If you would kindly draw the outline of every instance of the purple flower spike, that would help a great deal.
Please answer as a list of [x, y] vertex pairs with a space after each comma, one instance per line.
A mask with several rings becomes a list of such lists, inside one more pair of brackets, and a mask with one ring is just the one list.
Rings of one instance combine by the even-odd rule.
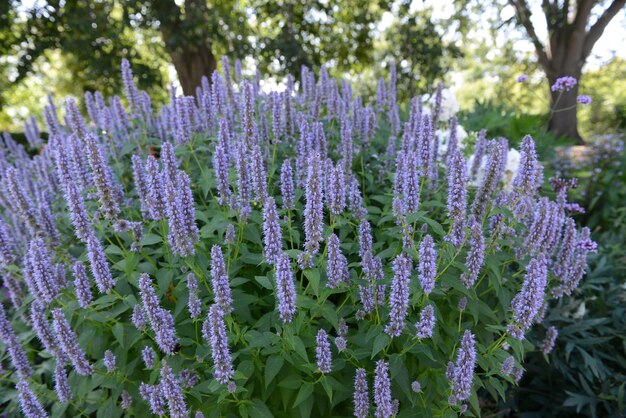
[[0, 340], [6, 344], [12, 364], [15, 368], [20, 379], [26, 379], [31, 376], [32, 371], [25, 353], [11, 324], [7, 318], [3, 305], [0, 302]]
[[223, 146], [216, 146], [213, 158], [213, 163], [219, 196], [218, 200], [219, 204], [223, 206], [227, 205], [231, 195], [231, 191], [229, 185], [229, 173], [228, 156]]
[[544, 255], [540, 254], [529, 262], [527, 267], [527, 271], [521, 291], [512, 300], [513, 317], [516, 324], [508, 326], [508, 332], [512, 334], [516, 339], [523, 340], [525, 332], [532, 324], [544, 301], [544, 297], [547, 279], [547, 262]]
[[275, 264], [282, 250], [281, 233], [275, 201], [273, 197], [269, 197], [265, 202], [263, 214], [264, 220], [263, 226], [264, 238], [264, 254], [266, 259], [269, 264]]
[[413, 267], [410, 257], [404, 252], [397, 256], [393, 262], [393, 269], [394, 275], [389, 299], [390, 309], [390, 323], [385, 327], [385, 332], [391, 336], [400, 336], [404, 327], [404, 321], [408, 312], [409, 298], [409, 287], [410, 277]]
[[316, 339], [316, 350], [317, 366], [319, 371], [323, 374], [330, 373], [331, 371], [331, 356], [330, 345], [327, 332], [322, 329], [320, 329], [317, 334]]
[[341, 283], [348, 283], [349, 279], [348, 264], [346, 257], [341, 252], [339, 239], [336, 234], [331, 234], [328, 240], [328, 256], [327, 271], [328, 281], [327, 286], [331, 288], [335, 288]]
[[590, 96], [586, 95], [581, 95], [577, 97], [578, 104], [579, 103], [585, 106], [590, 104], [592, 103], [592, 99]]
[[93, 295], [91, 289], [90, 284], [84, 264], [80, 262], [76, 262], [73, 267], [74, 283], [77, 298], [79, 305], [83, 308], [87, 308], [93, 299]]
[[134, 306], [132, 315], [131, 320], [133, 324], [138, 330], [143, 331], [145, 330], [146, 319], [144, 310], [143, 310], [142, 306], [138, 304]]
[[304, 211], [305, 247], [306, 251], [311, 255], [316, 254], [319, 250], [319, 245], [322, 240], [323, 214], [321, 181], [321, 165], [320, 158], [317, 152], [312, 152], [309, 159], [308, 176], [306, 186], [306, 203]]
[[296, 312], [296, 294], [293, 275], [288, 255], [284, 252], [279, 256], [275, 271], [276, 289], [275, 291], [278, 302], [278, 308], [281, 320], [284, 322], [290, 322], [293, 318]]
[[59, 345], [65, 354], [69, 357], [77, 372], [79, 374], [83, 376], [91, 375], [93, 372], [93, 366], [89, 363], [83, 350], [78, 346], [77, 337], [67, 321], [63, 312], [59, 307], [52, 310], [53, 324], [54, 329]]
[[577, 82], [576, 78], [569, 76], [565, 76], [556, 79], [555, 83], [551, 87], [551, 91], [555, 92], [558, 91], [568, 91], [576, 86]]
[[154, 330], [157, 344], [164, 353], [171, 354], [175, 353], [178, 342], [176, 335], [173, 318], [170, 312], [160, 307], [158, 298], [152, 285], [152, 281], [147, 273], [142, 273], [139, 278], [138, 283], [141, 297], [148, 319], [153, 330]]
[[465, 263], [467, 269], [468, 270], [461, 275], [460, 279], [468, 289], [473, 286], [477, 279], [484, 261], [485, 243], [481, 224], [476, 219], [474, 216], [470, 216], [468, 220], [470, 227], [470, 246]]
[[521, 83], [527, 80], [528, 79], [528, 75], [526, 74], [521, 74], [521, 75], [517, 77], [517, 82], [520, 83]]
[[420, 283], [423, 290], [426, 295], [430, 294], [434, 288], [435, 284], [437, 254], [434, 247], [434, 242], [431, 236], [427, 234], [423, 238], [419, 248], [419, 262], [418, 266]]
[[388, 363], [383, 360], [376, 361], [374, 385], [374, 401], [376, 405], [375, 417], [380, 418], [390, 418], [393, 414], [391, 391], [391, 383], [389, 375]]
[[499, 182], [503, 174], [506, 162], [508, 150], [508, 142], [504, 139], [499, 140], [494, 140], [489, 142], [488, 147], [489, 153], [488, 153], [485, 172], [473, 201], [471, 210], [477, 219], [481, 219], [489, 201]]
[[170, 417], [175, 418], [184, 418], [188, 417], [188, 412], [180, 385], [179, 381], [165, 361], [163, 362], [160, 373], [161, 381], [160, 386], [164, 396], [167, 401], [170, 413]]
[[48, 415], [38, 400], [36, 396], [31, 390], [28, 384], [25, 380], [19, 380], [16, 386], [19, 396], [21, 407], [25, 417], [28, 418], [47, 418]]
[[416, 334], [418, 338], [428, 338], [432, 337], [433, 332], [436, 319], [435, 316], [434, 307], [431, 305], [427, 305], [422, 311], [420, 315], [420, 321], [416, 324], [417, 334]]
[[31, 292], [38, 299], [46, 306], [50, 304], [55, 299], [59, 292], [59, 287], [55, 280], [51, 280], [54, 276], [54, 272], [49, 252], [41, 238], [36, 238], [30, 242], [29, 248], [25, 262], [25, 279]]
[[165, 191], [162, 177], [159, 171], [158, 161], [154, 156], [150, 155], [147, 159], [145, 164], [146, 180], [146, 185], [147, 189], [146, 194], [146, 205], [150, 219], [159, 220], [165, 215]]
[[536, 193], [537, 187], [540, 180], [538, 177], [542, 172], [542, 170], [539, 166], [535, 149], [535, 145], [534, 141], [530, 135], [526, 135], [522, 141], [521, 148], [521, 154], [519, 168], [512, 186], [522, 194], [532, 196]]
[[514, 358], [513, 356], [508, 356], [502, 363], [500, 372], [503, 376], [507, 376], [511, 374], [513, 371], [515, 363]]
[[100, 293], [109, 293], [115, 284], [111, 275], [105, 253], [99, 240], [94, 235], [90, 235], [87, 241], [88, 256], [90, 261], [91, 271], [97, 286]]
[[288, 210], [294, 209], [294, 187], [293, 172], [290, 160], [286, 159], [282, 164], [281, 169], [280, 179], [280, 183], [282, 199], [282, 205], [283, 209]]
[[554, 347], [556, 339], [558, 335], [558, 331], [556, 327], [552, 326], [547, 330], [547, 331], [545, 339], [542, 344], [541, 347], [541, 351], [545, 354], [549, 354], [552, 350]]
[[208, 317], [203, 326], [203, 336], [211, 344], [213, 363], [214, 361], [214, 376], [217, 381], [222, 384], [228, 384], [234, 373], [232, 366], [232, 362], [228, 347], [228, 341], [226, 327], [223, 317], [224, 313], [218, 305], [215, 304], [210, 306]]
[[212, 282], [211, 282], [215, 303], [226, 313], [232, 312], [232, 301], [229, 280], [226, 270], [226, 266], [223, 257], [221, 247], [218, 245], [214, 245], [211, 250], [211, 270]]
[[120, 213], [120, 187], [114, 183], [113, 174], [107, 160], [104, 152], [93, 134], [87, 133], [85, 140], [85, 145], [89, 164], [92, 171], [97, 194], [99, 199], [101, 211], [107, 219], [113, 219]]
[[103, 362], [105, 367], [106, 367], [108, 373], [111, 373], [115, 370], [116, 366], [116, 358], [112, 351], [110, 350], [106, 350], [104, 354]]
[[57, 392], [58, 398], [61, 403], [65, 403], [72, 399], [71, 389], [68, 383], [67, 378], [67, 374], [65, 368], [66, 359], [62, 356], [56, 355], [55, 368], [54, 376], [55, 384], [55, 391]]
[[35, 330], [39, 339], [46, 350], [51, 354], [57, 352], [58, 348], [57, 342], [46, 316], [44, 309], [41, 303], [36, 300], [31, 304], [31, 313], [30, 317], [33, 329]]
[[354, 416], [357, 418], [367, 418], [369, 415], [369, 398], [367, 378], [366, 371], [362, 368], [357, 369], [355, 374], [354, 391], [353, 401], [354, 405]]
[[466, 162], [461, 152], [456, 152], [451, 158], [447, 177], [448, 183], [448, 192], [447, 207], [448, 215], [454, 223], [450, 234], [447, 238], [455, 247], [459, 248], [465, 239], [463, 227], [467, 202], [467, 188], [466, 190], [467, 175]]
[[154, 367], [156, 359], [156, 354], [153, 349], [149, 346], [145, 346], [141, 351], [142, 359], [147, 369], [151, 369]]
[[188, 305], [189, 312], [192, 319], [199, 317], [201, 313], [201, 301], [198, 297], [198, 290], [197, 279], [193, 273], [189, 273], [187, 276], [187, 287], [189, 292]]
[[468, 330], [466, 330], [461, 340], [460, 347], [457, 356], [456, 364], [454, 368], [454, 373], [452, 381], [452, 390], [457, 401], [462, 401], [467, 400], [470, 396], [474, 372], [476, 357], [474, 335]]
[[344, 211], [346, 204], [346, 196], [344, 170], [343, 166], [341, 164], [337, 164], [337, 166], [330, 169], [327, 190], [327, 194], [328, 204], [330, 208], [330, 212], [334, 215], [338, 215]]

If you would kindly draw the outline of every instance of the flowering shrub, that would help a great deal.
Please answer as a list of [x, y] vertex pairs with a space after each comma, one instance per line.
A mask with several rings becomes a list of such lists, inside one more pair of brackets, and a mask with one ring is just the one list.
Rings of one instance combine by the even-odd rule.
[[[50, 137], [33, 158], [7, 137], [2, 148], [2, 221], [0, 225], [0, 263], [5, 291], [0, 316], [3, 405], [10, 414], [21, 408], [25, 416], [203, 416], [399, 416], [479, 414], [479, 395], [503, 398], [507, 387], [522, 378], [524, 354], [534, 350], [550, 351], [558, 330], [539, 331], [547, 340], [528, 341], [526, 331], [540, 323], [552, 300], [573, 292], [585, 273], [587, 253], [596, 250], [588, 229], [577, 230], [568, 213], [567, 191], [571, 181], [553, 180], [557, 201], [542, 197], [543, 172], [530, 137], [524, 137], [509, 190], [502, 189], [509, 150], [506, 138], [488, 140], [483, 131], [472, 148], [458, 146], [456, 117], [441, 118], [442, 87], [437, 88], [432, 112], [424, 112], [419, 98], [413, 100], [408, 121], [400, 123], [393, 65], [388, 83], [380, 83], [375, 102], [353, 96], [350, 84], [304, 70], [297, 90], [289, 77], [284, 92], [263, 92], [259, 79], [234, 83], [225, 59], [222, 76], [216, 72], [189, 98], [172, 93], [171, 102], [154, 113], [148, 95], [136, 89], [128, 62], [122, 65], [128, 111], [117, 96], [106, 101], [98, 92], [84, 96], [89, 118], [83, 118], [72, 99], [66, 102], [63, 123], [53, 102], [43, 111]], [[439, 153], [439, 129], [449, 129], [444, 153]]]

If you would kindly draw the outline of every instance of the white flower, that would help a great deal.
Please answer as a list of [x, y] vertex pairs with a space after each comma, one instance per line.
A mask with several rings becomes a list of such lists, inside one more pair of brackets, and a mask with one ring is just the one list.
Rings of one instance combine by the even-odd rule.
[[[518, 172], [520, 161], [520, 155], [519, 151], [513, 148], [510, 148], [507, 154], [507, 160], [504, 172], [502, 177], [503, 189], [507, 192], [511, 192], [513, 180]], [[487, 158], [485, 155], [477, 174], [476, 179], [470, 179], [469, 184], [475, 186], [479, 186], [484, 175]], [[474, 155], [469, 158], [467, 165], [469, 171], [473, 164]]]
[[[445, 155], [447, 151], [448, 147], [448, 142], [450, 134], [449, 129], [444, 130], [440, 129], [434, 132], [437, 137], [439, 141], [438, 156], [440, 157]], [[457, 125], [457, 131], [456, 129], [457, 139], [457, 144], [460, 150], [464, 150], [467, 145], [465, 139], [469, 136], [465, 129], [461, 125]]]
[[[441, 112], [439, 117], [439, 121], [446, 122], [459, 111], [459, 105], [456, 98], [454, 93], [450, 89], [444, 88], [442, 92]], [[423, 101], [427, 101], [434, 110], [435, 106], [435, 93], [430, 96], [423, 96]]]

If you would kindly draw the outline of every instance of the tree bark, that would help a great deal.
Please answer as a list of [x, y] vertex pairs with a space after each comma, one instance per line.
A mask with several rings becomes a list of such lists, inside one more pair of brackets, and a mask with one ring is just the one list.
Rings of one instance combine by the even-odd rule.
[[214, 55], [208, 46], [204, 45], [198, 46], [185, 46], [168, 52], [171, 58], [177, 73], [184, 94], [188, 96], [194, 96], [196, 87], [200, 86], [202, 77], [205, 76], [210, 80], [212, 74], [216, 68], [217, 63]]

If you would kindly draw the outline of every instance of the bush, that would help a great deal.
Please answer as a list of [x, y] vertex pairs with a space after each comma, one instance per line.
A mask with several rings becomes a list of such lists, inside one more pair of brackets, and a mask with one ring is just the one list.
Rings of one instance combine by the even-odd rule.
[[106, 106], [102, 96], [86, 97], [90, 118], [84, 120], [71, 99], [66, 106], [66, 126], [59, 124], [52, 108], [45, 109], [51, 138], [34, 159], [8, 140], [4, 152], [2, 244], [3, 280], [8, 290], [0, 313], [2, 374], [2, 405], [12, 415], [21, 407], [27, 416], [53, 415], [142, 416], [152, 413], [186, 417], [192, 411], [212, 416], [368, 416], [367, 410], [381, 416], [480, 414], [482, 398], [504, 399], [507, 389], [522, 377], [525, 353], [540, 349], [549, 353], [556, 330], [532, 326], [542, 321], [547, 301], [571, 292], [585, 272], [587, 253], [595, 250], [587, 229], [577, 231], [566, 213], [567, 182], [559, 183], [556, 203], [536, 193], [543, 180], [531, 137], [522, 140], [520, 171], [502, 180], [509, 148], [506, 140], [487, 141], [479, 133], [470, 170], [452, 134], [436, 153], [438, 141], [428, 125], [440, 128], [437, 112], [421, 114], [416, 100], [401, 134], [392, 81], [371, 106], [351, 97], [349, 84], [339, 87], [323, 73], [317, 85], [309, 75], [297, 93], [290, 81], [284, 94], [264, 93], [256, 82], [234, 85], [227, 72], [223, 79], [216, 73], [195, 98], [180, 97], [153, 114], [146, 96], [135, 89], [129, 67], [123, 67], [130, 110], [127, 114], [116, 97]]

